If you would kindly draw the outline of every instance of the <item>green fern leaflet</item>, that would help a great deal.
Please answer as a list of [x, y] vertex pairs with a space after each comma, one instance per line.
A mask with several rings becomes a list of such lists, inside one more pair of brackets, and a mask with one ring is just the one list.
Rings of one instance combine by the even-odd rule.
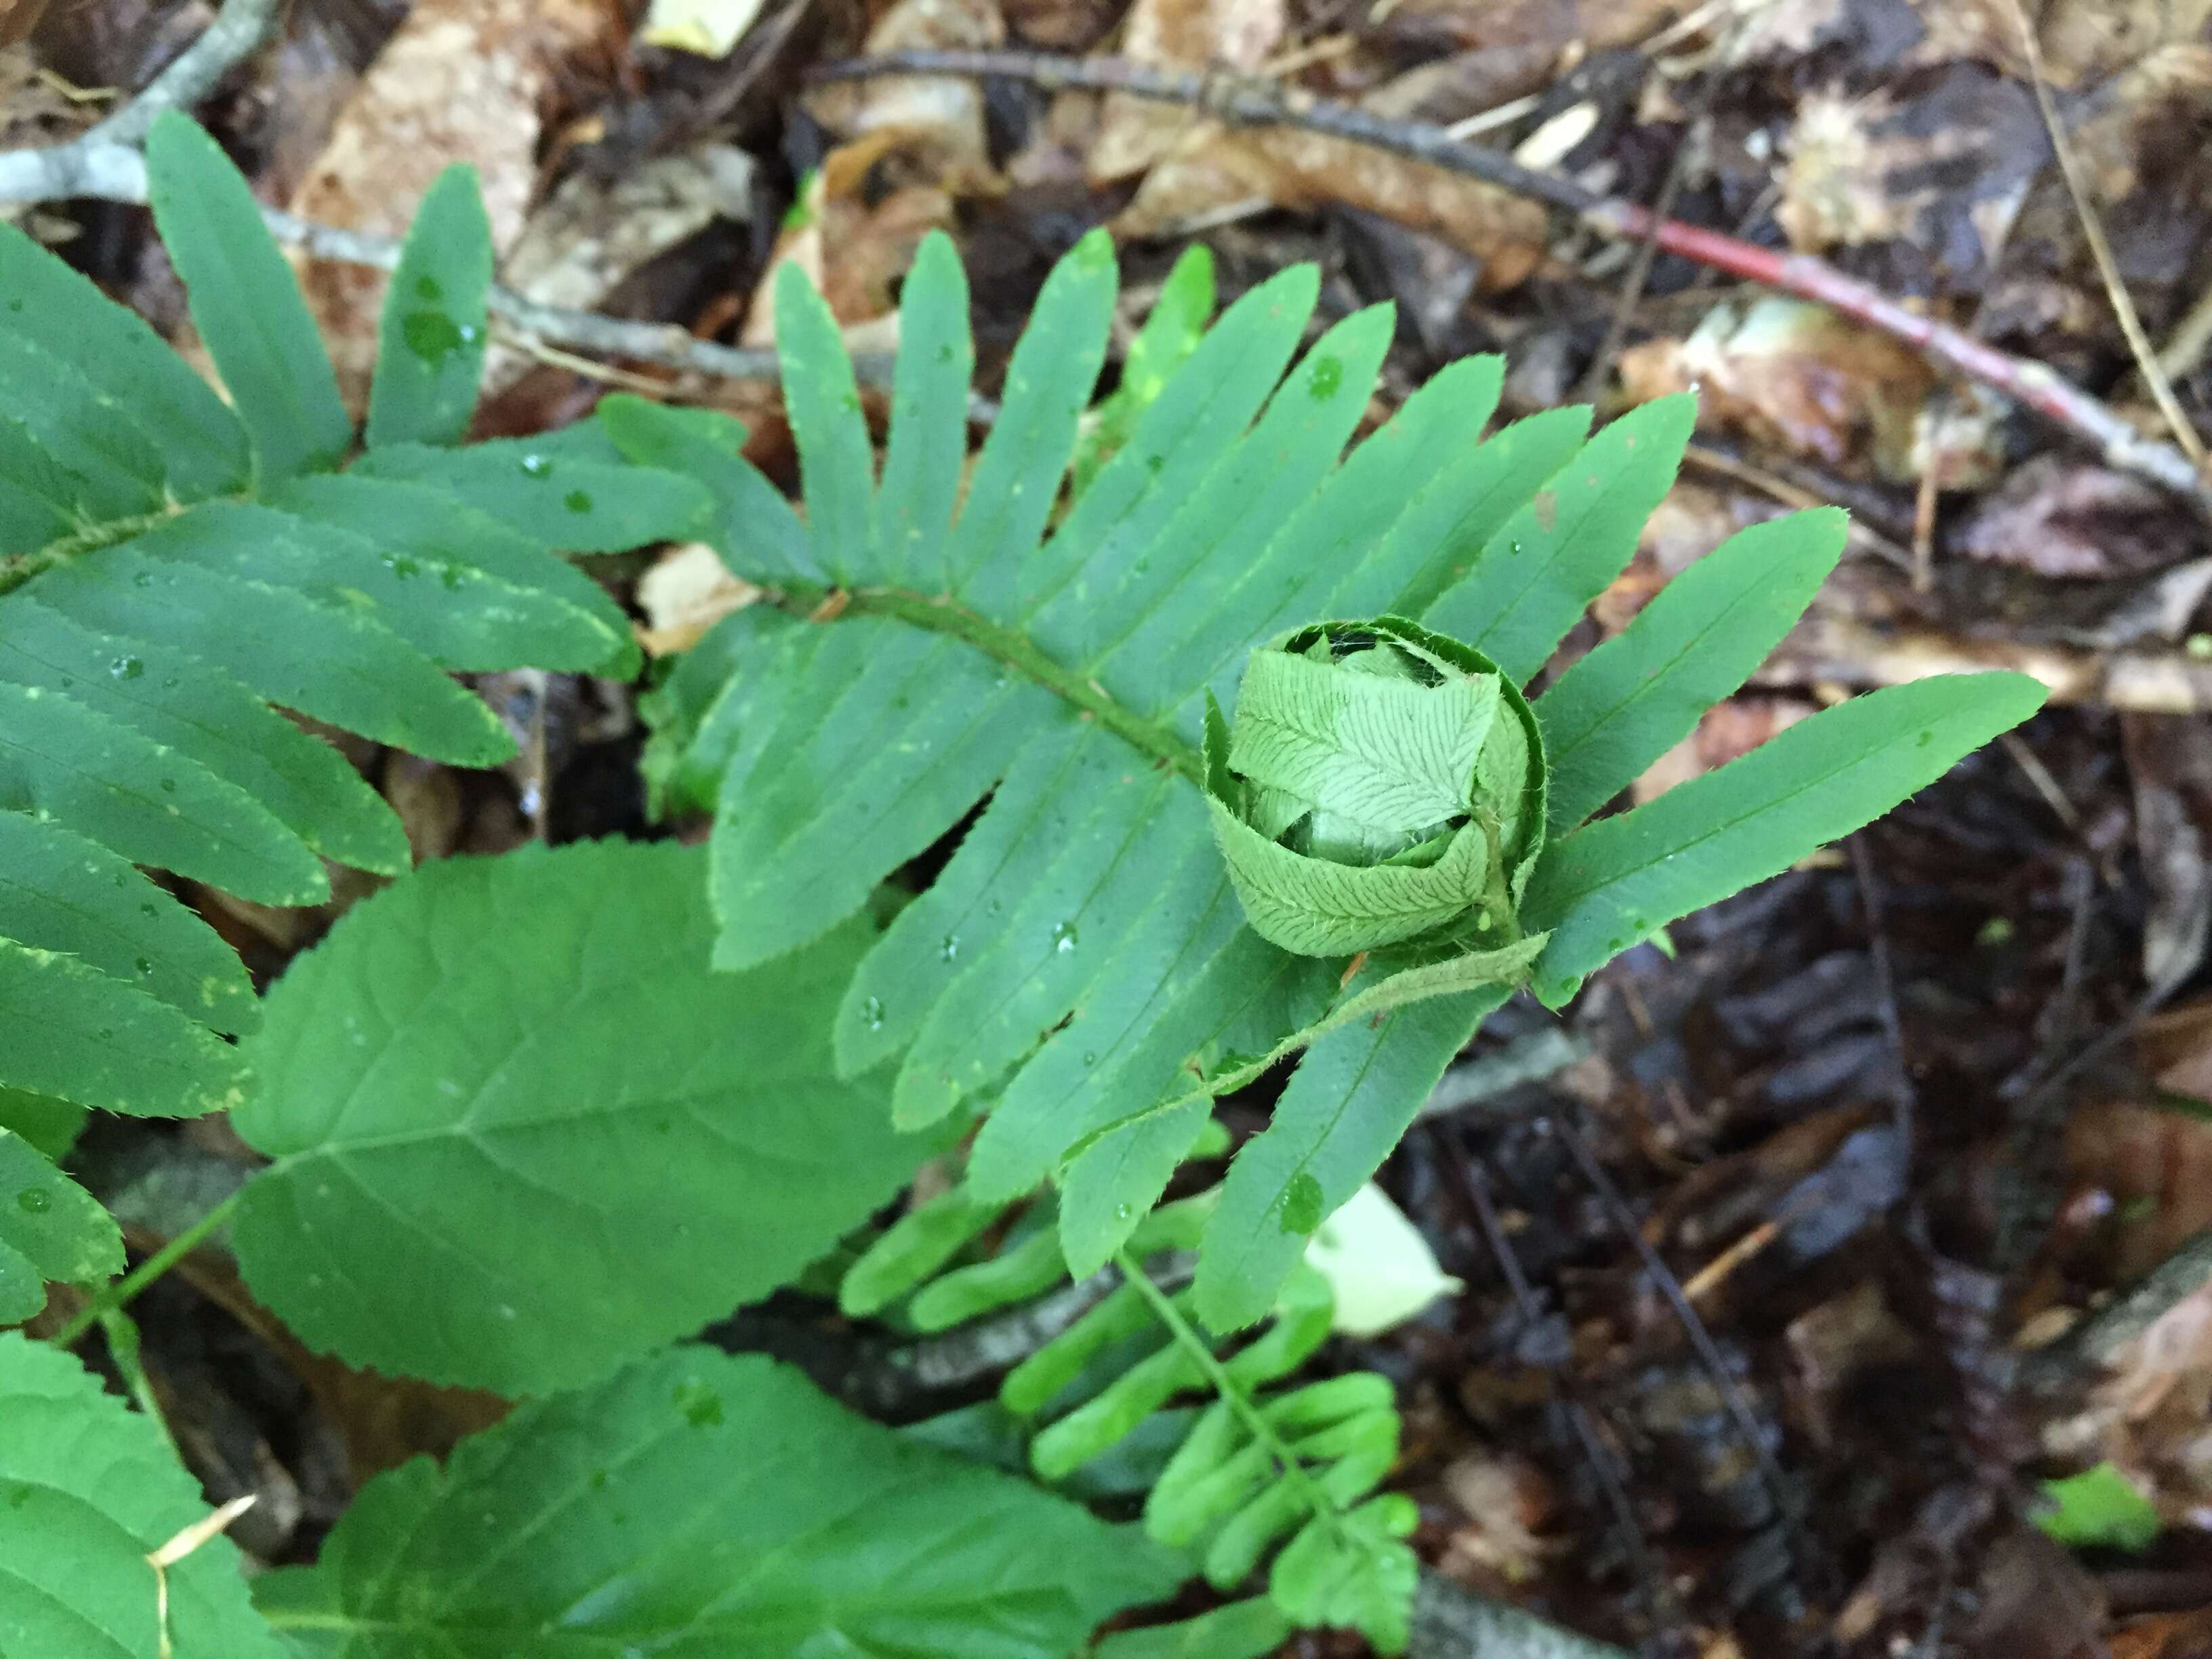
[[[1107, 237], [1091, 234], [1054, 270], [1007, 370], [1004, 405], [963, 488], [968, 289], [949, 240], [931, 238], [906, 281], [888, 446], [878, 478], [858, 386], [826, 303], [791, 269], [776, 289], [776, 335], [806, 495], [804, 520], [734, 452], [734, 427], [618, 398], [601, 415], [632, 460], [692, 473], [718, 498], [711, 536], [732, 568], [784, 599], [781, 617], [744, 620], [749, 646], [697, 733], [690, 763], [722, 776], [711, 865], [723, 968], [764, 963], [820, 935], [986, 800], [950, 863], [864, 958], [837, 1016], [836, 1056], [848, 1073], [895, 1063], [894, 1109], [905, 1125], [988, 1103], [968, 1179], [986, 1199], [1010, 1199], [1055, 1176], [1070, 1264], [1085, 1273], [1124, 1244], [1206, 1121], [1206, 1096], [1318, 1028], [1267, 1129], [1237, 1158], [1201, 1249], [1196, 1310], [1218, 1330], [1263, 1317], [1314, 1224], [1372, 1175], [1444, 1066], [1505, 990], [1436, 981], [1437, 994], [1331, 1029], [1327, 1013], [1370, 987], [1340, 963], [1289, 955], [1249, 931], [1207, 829], [1199, 757], [1207, 696], [1229, 707], [1251, 648], [1322, 617], [1417, 617], [1526, 682], [1628, 559], [1690, 436], [1690, 399], [1648, 404], [1586, 441], [1586, 410], [1547, 411], [1482, 439], [1503, 376], [1495, 357], [1455, 362], [1348, 454], [1392, 332], [1387, 307], [1346, 316], [1298, 356], [1319, 288], [1312, 269], [1286, 270], [1236, 301], [1176, 365], [1079, 496], [1062, 489], [1107, 347], [1115, 275]], [[1565, 779], [1521, 921], [1552, 935], [1532, 971], [1543, 998], [1563, 1000], [1607, 955], [1879, 815], [2035, 708], [2043, 692], [2018, 676], [1956, 677], [1871, 696], [1802, 724], [1778, 744], [1623, 817], [1577, 830], [1755, 667], [1839, 555], [1841, 515], [1808, 513], [1736, 537], [1534, 704]]]
[[[17, 230], [0, 225], [0, 1121], [20, 1126], [70, 1108], [183, 1116], [234, 1106], [245, 1097], [245, 1071], [229, 1037], [254, 1025], [258, 1007], [242, 963], [148, 871], [162, 871], [265, 905], [312, 904], [330, 896], [329, 863], [392, 875], [410, 862], [400, 823], [340, 752], [276, 710], [462, 766], [498, 763], [514, 745], [489, 709], [448, 671], [531, 667], [628, 673], [635, 661], [626, 619], [604, 592], [555, 551], [627, 544], [680, 532], [706, 505], [690, 481], [629, 468], [605, 447], [550, 459], [450, 449], [472, 411], [490, 260], [472, 176], [457, 169], [434, 189], [393, 285], [387, 352], [377, 372], [370, 455], [342, 473], [355, 434], [299, 290], [240, 175], [201, 130], [173, 113], [157, 123], [148, 149], [154, 210], [228, 402], [135, 317]], [[494, 514], [518, 485], [550, 510]], [[64, 1178], [47, 1171], [58, 1213], [78, 1207]]]
[[[1632, 555], [1641, 525], [1670, 484], [1692, 422], [1685, 397], [1645, 405], [1589, 437], [1586, 410], [1547, 411], [1483, 438], [1502, 380], [1494, 358], [1452, 364], [1347, 455], [1393, 331], [1387, 307], [1348, 316], [1299, 354], [1318, 293], [1312, 269], [1287, 270], [1237, 300], [1172, 369], [1078, 495], [1062, 489], [1104, 356], [1116, 287], [1109, 242], [1092, 234], [1053, 270], [1006, 374], [1003, 406], [963, 489], [969, 337], [965, 282], [949, 241], [926, 243], [906, 283], [887, 447], [879, 474], [850, 363], [824, 301], [790, 269], [776, 289], [776, 331], [806, 497], [804, 519], [735, 453], [735, 428], [629, 399], [610, 400], [602, 418], [631, 459], [698, 477], [717, 499], [711, 537], [735, 573], [775, 591], [784, 614], [739, 622], [748, 641], [687, 762], [721, 778], [711, 854], [721, 966], [760, 964], [821, 935], [985, 801], [948, 865], [863, 960], [839, 1011], [836, 1058], [848, 1073], [895, 1063], [894, 1109], [907, 1125], [988, 1103], [968, 1177], [981, 1197], [1007, 1200], [1055, 1176], [1071, 1264], [1085, 1272], [1126, 1243], [1204, 1126], [1209, 1094], [1249, 1078], [1249, 1058], [1311, 1041], [1265, 1131], [1234, 1164], [1202, 1244], [1195, 1308], [1218, 1330], [1263, 1316], [1314, 1225], [1369, 1177], [1503, 988], [1431, 981], [1434, 994], [1335, 1025], [1328, 1013], [1372, 987], [1346, 964], [1285, 954], [1248, 929], [1208, 830], [1199, 756], [1208, 696], [1229, 708], [1252, 649], [1326, 617], [1410, 617], [1526, 683]], [[1543, 997], [1562, 1001], [1611, 953], [1876, 817], [2039, 705], [2041, 689], [2015, 675], [1948, 678], [1873, 695], [1806, 721], [1770, 748], [1626, 816], [1577, 828], [1736, 686], [1783, 634], [1841, 550], [1841, 515], [1814, 513], [1739, 535], [1534, 704], [1561, 787], [1520, 921], [1549, 938], [1532, 971]]]

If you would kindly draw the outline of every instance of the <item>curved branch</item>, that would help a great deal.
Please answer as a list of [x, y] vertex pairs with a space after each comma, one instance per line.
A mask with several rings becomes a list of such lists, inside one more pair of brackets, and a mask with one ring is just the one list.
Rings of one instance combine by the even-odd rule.
[[1522, 166], [1504, 153], [1454, 137], [1441, 125], [1389, 118], [1261, 81], [1167, 70], [1115, 58], [1071, 58], [1020, 52], [914, 50], [831, 64], [814, 71], [817, 81], [919, 74], [1012, 79], [1050, 90], [1106, 90], [1196, 108], [1232, 126], [1290, 126], [1335, 137], [1483, 181], [1564, 210], [1600, 234], [1626, 240], [1646, 240], [1656, 249], [1828, 307], [1901, 341], [1954, 371], [2001, 392], [2097, 451], [2108, 466], [2147, 478], [2212, 515], [2212, 483], [2175, 445], [2143, 435], [2109, 406], [2043, 365], [1995, 349], [1953, 327], [1917, 313], [1817, 258], [1778, 252], [1656, 214], [1637, 204], [1601, 195], [1570, 179]]

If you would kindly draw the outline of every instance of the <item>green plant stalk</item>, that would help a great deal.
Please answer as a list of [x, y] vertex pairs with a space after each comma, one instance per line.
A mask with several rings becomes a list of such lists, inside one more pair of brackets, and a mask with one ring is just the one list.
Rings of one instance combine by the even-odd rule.
[[199, 1218], [128, 1274], [108, 1284], [94, 1293], [77, 1315], [63, 1326], [52, 1340], [57, 1346], [68, 1346], [82, 1338], [94, 1324], [103, 1322], [106, 1316], [122, 1309], [173, 1268], [180, 1260], [227, 1224], [243, 1200], [244, 1186]]
[[1298, 1492], [1313, 1514], [1334, 1528], [1341, 1511], [1312, 1477], [1293, 1451], [1282, 1441], [1244, 1389], [1237, 1383], [1207, 1344], [1175, 1308], [1170, 1298], [1125, 1250], [1113, 1258], [1127, 1282], [1134, 1285], [1175, 1341], [1200, 1368], [1212, 1388], [1282, 1469], [1285, 1480]]
[[114, 545], [153, 530], [177, 515], [181, 508], [171, 507], [152, 513], [90, 525], [78, 532], [28, 551], [0, 559], [0, 595], [14, 591], [46, 570], [58, 567], [82, 555]]
[[1045, 655], [1020, 632], [1000, 626], [955, 605], [949, 598], [931, 598], [901, 589], [875, 588], [831, 591], [789, 586], [781, 590], [787, 608], [798, 616], [809, 616], [842, 592], [848, 596], [842, 614], [887, 616], [934, 633], [958, 638], [986, 655], [1036, 682], [1145, 754], [1202, 787], [1203, 764], [1198, 750], [1176, 735], [1164, 722], [1146, 719], [1115, 701], [1095, 681]]

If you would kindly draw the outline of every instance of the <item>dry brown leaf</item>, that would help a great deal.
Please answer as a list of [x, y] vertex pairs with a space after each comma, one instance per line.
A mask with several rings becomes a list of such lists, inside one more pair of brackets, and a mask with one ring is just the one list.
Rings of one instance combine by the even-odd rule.
[[687, 649], [722, 617], [758, 599], [761, 589], [732, 574], [714, 550], [702, 543], [690, 543], [669, 549], [641, 579], [635, 593], [646, 624], [636, 630], [639, 641], [648, 653], [658, 658]]
[[[434, 178], [450, 162], [472, 161], [479, 171], [495, 249], [507, 249], [520, 233], [536, 187], [540, 116], [558, 67], [601, 40], [609, 13], [594, 0], [418, 0], [339, 117], [323, 151], [289, 205], [302, 216], [356, 230], [398, 236]], [[333, 263], [306, 264], [301, 278], [350, 404], [365, 401], [386, 279], [380, 272]]]
[[1949, 64], [1909, 99], [1877, 92], [1860, 98], [1815, 92], [1801, 100], [1790, 135], [1776, 217], [1800, 252], [1909, 239], [1939, 269], [1970, 281], [1992, 265], [2048, 153], [2048, 140], [2032, 96], [2025, 87], [1972, 64]]
[[[749, 155], [729, 145], [708, 143], [645, 161], [611, 184], [595, 173], [580, 172], [567, 179], [529, 219], [502, 264], [507, 283], [538, 302], [574, 309], [594, 310], [617, 286], [652, 260], [722, 218], [742, 220], [750, 216], [755, 161]], [[514, 383], [532, 364], [528, 355], [495, 346], [488, 356], [484, 379], [486, 398]]]
[[2201, 1608], [2187, 1612], [2160, 1613], [2130, 1622], [2107, 1640], [2112, 1659], [2204, 1659], [2212, 1653], [2212, 1608]]
[[[878, 156], [896, 149], [915, 152], [920, 173], [955, 191], [990, 189], [996, 181], [988, 155], [981, 90], [975, 80], [925, 76], [885, 76], [817, 88], [804, 100], [809, 113], [845, 140], [878, 135]], [[997, 47], [1004, 43], [1006, 29], [995, 0], [896, 0], [868, 33], [864, 51], [871, 55], [908, 50]]]
[[1441, 1569], [1452, 1576], [1467, 1579], [1470, 1567], [1492, 1573], [1514, 1584], [1526, 1582], [1540, 1573], [1544, 1558], [1565, 1547], [1545, 1542], [1537, 1533], [1558, 1510], [1557, 1497], [1541, 1470], [1526, 1460], [1509, 1455], [1469, 1452], [1454, 1460], [1443, 1471], [1443, 1483], [1469, 1524], [1451, 1529]]
[[1195, 129], [1150, 174], [1115, 224], [1118, 234], [1132, 238], [1164, 238], [1182, 234], [1240, 203], [1299, 209], [1339, 204], [1360, 209], [1444, 241], [1482, 262], [1480, 290], [1494, 293], [1519, 284], [1541, 259], [1549, 222], [1542, 206], [1477, 180], [1326, 135], [1281, 127], [1236, 134]]
[[[1174, 68], [1216, 68], [1247, 73], [1257, 72], [1280, 44], [1287, 25], [1285, 0], [1136, 0], [1123, 26], [1118, 55], [1145, 64]], [[1173, 149], [1197, 120], [1192, 111], [1115, 93], [1105, 100], [1101, 131], [1085, 164], [1093, 185], [1110, 183], [1142, 173]]]
[[2203, 551], [2196, 517], [2166, 494], [2130, 474], [2057, 454], [2044, 454], [2026, 462], [1973, 508], [1952, 538], [1952, 546], [1972, 557], [2021, 567], [2051, 578], [2108, 578], [2141, 576]]
[[1620, 373], [1630, 398], [1638, 403], [1694, 386], [1698, 390], [1700, 427], [1729, 431], [1833, 465], [1869, 459], [1885, 477], [1910, 480], [1918, 476], [1921, 416], [1935, 380], [1924, 360], [1906, 345], [1809, 303], [1770, 296], [1741, 313], [1725, 304], [1711, 312], [1687, 339], [1655, 338], [1623, 352]]

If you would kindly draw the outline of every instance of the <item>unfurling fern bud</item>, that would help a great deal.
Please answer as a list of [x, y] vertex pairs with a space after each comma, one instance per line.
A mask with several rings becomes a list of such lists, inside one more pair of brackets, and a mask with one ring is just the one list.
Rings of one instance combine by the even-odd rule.
[[1468, 944], [1517, 937], [1515, 910], [1543, 836], [1544, 758], [1537, 726], [1519, 691], [1480, 651], [1395, 617], [1314, 624], [1250, 655], [1241, 682], [1233, 726], [1210, 702], [1204, 752], [1212, 827], [1249, 926], [1273, 945], [1298, 954], [1335, 957], [1441, 935]]

